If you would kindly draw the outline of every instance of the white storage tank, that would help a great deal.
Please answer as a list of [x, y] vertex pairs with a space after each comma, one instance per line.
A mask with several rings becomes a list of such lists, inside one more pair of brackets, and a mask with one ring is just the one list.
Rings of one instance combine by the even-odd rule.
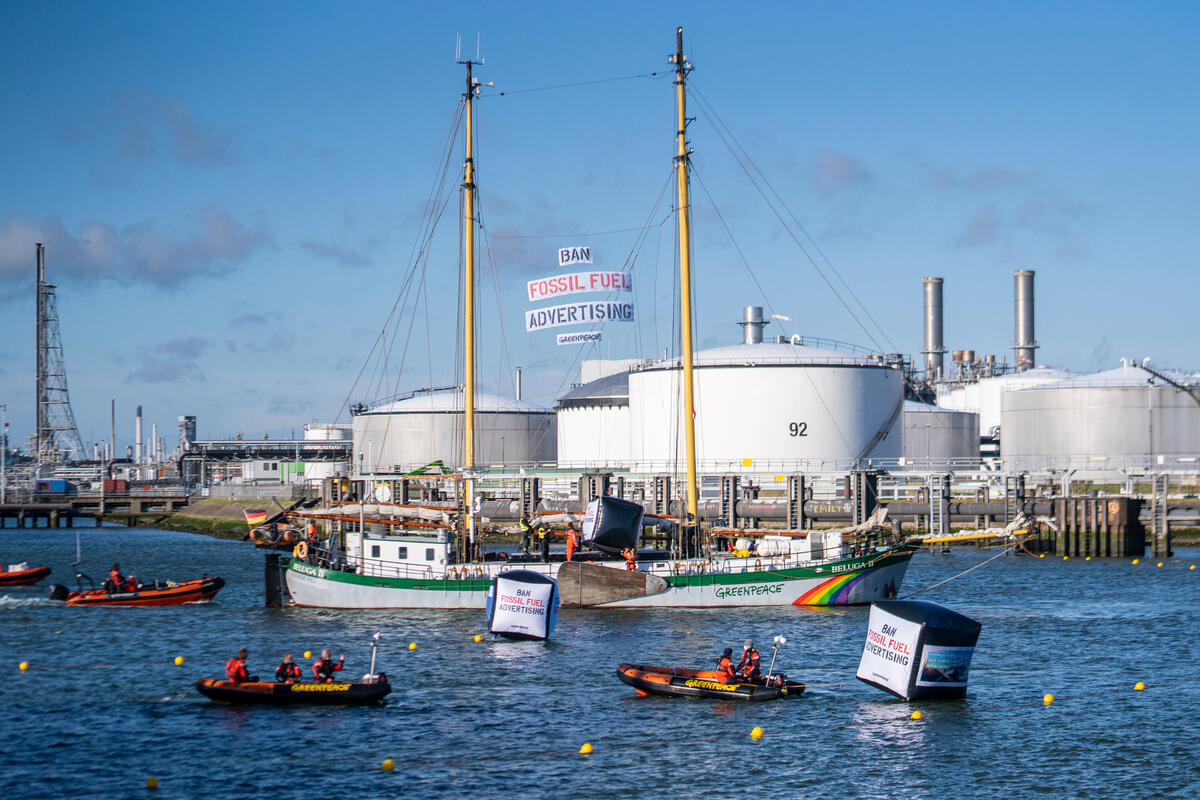
[[629, 405], [629, 371], [622, 371], [602, 377], [572, 389], [556, 403], [557, 421], [558, 463], [560, 467], [584, 469], [627, 466], [630, 458]]
[[[379, 472], [397, 469], [403, 472], [439, 459], [449, 468], [459, 468], [463, 459], [464, 403], [462, 389], [423, 390], [403, 399], [378, 405], [355, 416], [353, 420], [353, 465], [358, 468], [360, 456], [363, 470]], [[477, 394], [475, 404], [475, 461], [477, 466], [526, 464], [555, 461], [557, 454], [554, 411], [527, 402], [485, 394]]]
[[[1193, 468], [1200, 453], [1200, 405], [1189, 393], [1169, 384], [1141, 367], [1131, 364], [1108, 371], [1076, 377], [1048, 385], [1005, 392], [1002, 398], [1002, 432], [1001, 453], [1006, 471], [1076, 470], [1079, 478], [1102, 474], [1114, 475], [1124, 468]], [[1171, 372], [1170, 379], [1182, 385], [1197, 385], [1193, 377]]]
[[[750, 307], [747, 311], [747, 342], [697, 353], [694, 360], [696, 447], [699, 472], [710, 474], [725, 472], [843, 471], [857, 462], [898, 459], [901, 453], [902, 372], [885, 364], [883, 357], [859, 354], [806, 342], [798, 336], [786, 343], [761, 341], [761, 322], [751, 321], [751, 311], [762, 311]], [[635, 470], [674, 472], [684, 460], [681, 369], [678, 361], [667, 361], [632, 370], [629, 377], [630, 445]]]
[[903, 412], [903, 455], [906, 464], [936, 464], [954, 460], [979, 458], [980, 416], [975, 412], [951, 410], [915, 401], [905, 401]]
[[984, 378], [969, 382], [944, 382], [936, 384], [937, 406], [947, 409], [976, 412], [979, 416], [979, 426], [982, 433], [987, 434], [994, 428], [1001, 426], [1001, 395], [1011, 389], [1017, 389], [1054, 383], [1071, 377], [1072, 373], [1043, 366], [1039, 366], [1025, 371]]

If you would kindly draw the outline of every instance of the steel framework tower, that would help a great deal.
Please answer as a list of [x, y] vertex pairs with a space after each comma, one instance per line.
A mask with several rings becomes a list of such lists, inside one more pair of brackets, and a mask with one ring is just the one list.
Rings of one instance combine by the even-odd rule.
[[44, 244], [36, 243], [36, 279], [37, 304], [36, 327], [37, 368], [36, 382], [37, 446], [37, 464], [58, 463], [67, 458], [82, 459], [86, 456], [70, 404], [54, 286], [45, 282]]

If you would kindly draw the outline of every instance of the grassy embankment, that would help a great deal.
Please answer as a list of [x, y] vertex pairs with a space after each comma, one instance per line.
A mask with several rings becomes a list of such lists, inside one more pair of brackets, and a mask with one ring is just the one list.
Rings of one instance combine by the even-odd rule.
[[221, 500], [215, 499], [203, 499], [194, 501], [181, 510], [157, 523], [158, 528], [203, 534], [218, 538], [239, 540], [246, 538], [249, 531], [244, 515], [246, 510], [266, 510], [271, 516], [279, 510], [273, 503], [260, 501]]

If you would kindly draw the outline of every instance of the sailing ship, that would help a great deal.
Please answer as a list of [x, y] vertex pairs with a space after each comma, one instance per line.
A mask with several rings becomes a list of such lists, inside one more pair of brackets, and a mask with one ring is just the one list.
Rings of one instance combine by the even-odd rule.
[[686, 456], [686, 515], [677, 526], [679, 546], [670, 551], [641, 554], [634, 571], [618, 568], [622, 561], [538, 561], [495, 553], [480, 553], [476, 541], [474, 423], [476, 398], [474, 381], [475, 183], [473, 107], [480, 85], [471, 72], [477, 61], [465, 60], [466, 73], [463, 190], [464, 447], [462, 471], [457, 475], [456, 510], [388, 503], [389, 497], [309, 515], [330, 520], [359, 521], [355, 530], [341, 533], [341, 546], [291, 559], [285, 571], [287, 589], [295, 605], [342, 608], [390, 608], [483, 609], [493, 577], [515, 565], [557, 579], [564, 607], [711, 607], [862, 604], [896, 595], [914, 550], [906, 547], [876, 545], [867, 531], [812, 531], [793, 536], [766, 535], [755, 551], [717, 552], [705, 541], [699, 525], [695, 440], [691, 293], [689, 171], [689, 146], [686, 136], [686, 80], [691, 67], [683, 52], [682, 28], [677, 28], [674, 54], [677, 123], [675, 162], [680, 263], [681, 340]]

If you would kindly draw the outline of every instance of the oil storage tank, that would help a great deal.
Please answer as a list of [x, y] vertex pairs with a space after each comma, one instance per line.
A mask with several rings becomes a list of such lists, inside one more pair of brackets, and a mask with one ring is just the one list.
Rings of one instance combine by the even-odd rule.
[[1200, 401], [1185, 386], [1200, 394], [1195, 378], [1175, 373], [1167, 375], [1177, 386], [1130, 362], [1116, 369], [1075, 377], [1051, 384], [1008, 391], [1002, 395], [1002, 454], [1005, 471], [1076, 470], [1079, 478], [1116, 474], [1125, 468], [1194, 467], [1195, 459], [1200, 453]]
[[[834, 471], [875, 460], [896, 460], [901, 454], [902, 373], [882, 356], [850, 350], [850, 346], [799, 337], [786, 341], [762, 341], [762, 308], [745, 308], [743, 343], [701, 351], [694, 358], [696, 444], [698, 468], [703, 473], [737, 472]], [[681, 367], [677, 359], [637, 367], [628, 374], [631, 461], [637, 471], [674, 471], [684, 459]]]
[[967, 381], [943, 381], [936, 385], [937, 405], [943, 408], [962, 411], [972, 411], [978, 413], [980, 430], [985, 433], [1001, 424], [1001, 397], [1006, 391], [1054, 383], [1073, 377], [1071, 372], [1042, 366], [1021, 371]]
[[[373, 472], [405, 471], [440, 459], [448, 469], [460, 467], [463, 457], [464, 406], [462, 389], [420, 390], [409, 396], [377, 405], [358, 413], [353, 419], [353, 447], [355, 464]], [[517, 464], [552, 461], [557, 457], [554, 411], [524, 401], [477, 393], [475, 403], [476, 465]]]
[[628, 464], [630, 457], [629, 411], [629, 371], [623, 370], [573, 388], [556, 402], [558, 466], [568, 468], [621, 467]]
[[903, 437], [902, 454], [906, 465], [936, 465], [979, 458], [980, 417], [978, 413], [946, 409], [920, 402], [905, 400], [903, 411]]

